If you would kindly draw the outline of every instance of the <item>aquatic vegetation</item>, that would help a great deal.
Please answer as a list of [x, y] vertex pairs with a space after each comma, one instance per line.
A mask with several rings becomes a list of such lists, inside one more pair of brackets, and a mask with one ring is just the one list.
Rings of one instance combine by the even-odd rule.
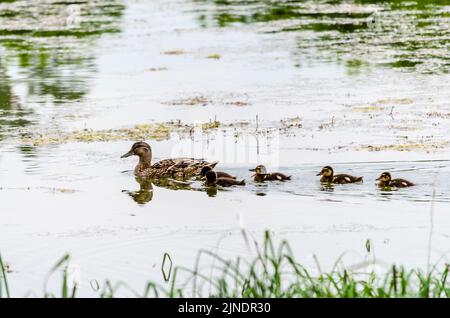
[[53, 193], [59, 193], [68, 194], [72, 194], [76, 192], [77, 192], [77, 190], [66, 188], [46, 188], [42, 187], [40, 188], [46, 189], [52, 192]]
[[169, 55], [182, 55], [186, 54], [186, 52], [182, 50], [168, 50], [170, 51], [166, 51], [162, 52], [162, 54]]
[[390, 109], [386, 107], [390, 107], [391, 115], [393, 111], [395, 106], [408, 105], [412, 104], [415, 102], [411, 99], [407, 98], [387, 98], [383, 99], [380, 99], [375, 102], [368, 105], [356, 106], [352, 107], [351, 110], [352, 112], [361, 113], [367, 113], [380, 112], [387, 109]]
[[238, 101], [228, 101], [224, 103], [227, 105], [236, 106], [241, 107], [250, 105], [249, 104], [249, 103], [245, 101], [241, 101], [237, 100]]
[[206, 57], [209, 59], [221, 59], [221, 55], [217, 53], [213, 53], [215, 54], [211, 54]]
[[[427, 298], [450, 297], [450, 284], [448, 277], [450, 265], [440, 267], [434, 266], [428, 271], [417, 269], [408, 269], [403, 266], [393, 265], [380, 272], [373, 269], [377, 264], [376, 260], [363, 262], [352, 267], [343, 267], [339, 259], [330, 271], [324, 272], [318, 268], [318, 273], [313, 273], [297, 262], [288, 241], [283, 240], [276, 246], [270, 232], [266, 231], [261, 246], [249, 240], [247, 232], [243, 231], [242, 235], [248, 246], [253, 243], [255, 256], [227, 259], [214, 252], [203, 250], [199, 251], [193, 269], [174, 265], [169, 253], [164, 253], [160, 269], [164, 279], [164, 285], [153, 282], [147, 282], [143, 292], [138, 292], [123, 282], [114, 283], [108, 280], [101, 284], [95, 279], [91, 280], [91, 287], [99, 297], [122, 297], [124, 293], [136, 297], [211, 297], [270, 298], [396, 298], [408, 297]], [[54, 297], [71, 298], [77, 295], [77, 282], [71, 281], [68, 272], [71, 257], [65, 254], [50, 271], [45, 279], [44, 297]], [[0, 256], [0, 297], [18, 296], [12, 295], [8, 283], [7, 273]], [[57, 294], [47, 289], [47, 283], [52, 276], [62, 272], [61, 292]], [[372, 250], [370, 241], [366, 239], [365, 246], [368, 255]], [[213, 263], [208, 267], [202, 265], [205, 259]]]
[[148, 71], [155, 72], [162, 71], [166, 71], [169, 69], [166, 67], [151, 67], [153, 68], [149, 68]]
[[242, 121], [224, 123], [215, 118], [203, 123], [184, 123], [180, 121], [173, 121], [158, 123], [139, 124], [129, 128], [125, 128], [102, 130], [97, 130], [87, 129], [68, 132], [61, 132], [59, 131], [30, 134], [22, 137], [22, 143], [29, 145], [38, 146], [52, 144], [60, 144], [72, 142], [98, 142], [127, 140], [131, 141], [142, 140], [167, 140], [175, 136], [183, 138], [190, 138], [197, 131], [204, 133], [208, 133], [213, 132], [220, 128], [240, 134], [250, 134], [252, 135], [261, 133], [268, 134], [278, 132], [286, 135], [292, 132], [302, 128], [301, 119], [297, 116], [292, 118], [288, 118], [275, 122], [268, 127], [259, 127], [250, 122]]
[[233, 95], [231, 96], [220, 96], [208, 97], [201, 94], [190, 97], [186, 97], [173, 100], [167, 101], [162, 104], [173, 106], [205, 106], [217, 104], [219, 105], [242, 107], [250, 105], [249, 101], [242, 100], [242, 97], [238, 97]]
[[421, 128], [417, 126], [408, 126], [407, 124], [401, 125], [395, 124], [397, 125], [390, 125], [389, 128], [390, 130], [405, 131], [419, 131]]
[[387, 104], [404, 105], [409, 105], [414, 103], [414, 101], [412, 99], [408, 98], [385, 98], [387, 99], [382, 99], [377, 101], [376, 103], [381, 104]]
[[353, 112], [359, 112], [363, 113], [376, 112], [384, 110], [384, 109], [385, 108], [374, 105], [370, 105], [372, 106], [368, 106], [354, 107], [352, 109]]
[[219, 121], [215, 120], [214, 120], [207, 123], [202, 124], [202, 130], [205, 131], [212, 129], [215, 129], [220, 127], [221, 123]]
[[205, 106], [211, 103], [212, 101], [206, 97], [202, 95], [198, 95], [198, 96], [191, 97], [174, 100], [165, 103], [165, 104], [175, 106]]
[[427, 142], [412, 142], [400, 144], [384, 145], [364, 145], [357, 148], [361, 150], [376, 151], [423, 151], [430, 152], [445, 148], [450, 144], [446, 141], [438, 142]]
[[301, 128], [303, 127], [301, 118], [298, 116], [295, 117], [282, 119], [280, 120], [281, 126], [280, 130], [281, 129], [285, 130], [293, 128]]
[[437, 111], [433, 112], [430, 112], [426, 114], [428, 116], [426, 117], [433, 118], [450, 119], [450, 113], [436, 112]]
[[190, 136], [197, 128], [204, 132], [219, 128], [221, 125], [220, 121], [215, 120], [204, 123], [198, 124], [184, 124], [178, 121], [174, 121], [163, 123], [140, 124], [130, 128], [125, 128], [105, 130], [95, 130], [87, 129], [65, 133], [59, 132], [47, 133], [49, 134], [42, 133], [26, 137], [21, 140], [26, 144], [30, 144], [37, 146], [51, 144], [59, 144], [71, 142], [99, 142], [125, 140], [133, 141], [138, 140], [167, 140], [174, 134], [181, 136]]
[[321, 123], [318, 128], [320, 129], [318, 130], [328, 129], [333, 128], [335, 123], [335, 117], [333, 116], [329, 122]]
[[152, 139], [159, 140], [167, 139], [170, 137], [171, 129], [167, 126], [163, 124], [157, 124], [153, 125], [150, 124], [146, 125], [138, 125], [132, 128], [127, 129], [105, 130], [97, 131], [86, 129], [84, 130], [67, 133], [58, 134], [58, 133], [46, 135], [42, 134], [32, 137], [23, 139], [24, 143], [36, 145], [59, 144], [70, 142], [95, 142], [104, 141]]

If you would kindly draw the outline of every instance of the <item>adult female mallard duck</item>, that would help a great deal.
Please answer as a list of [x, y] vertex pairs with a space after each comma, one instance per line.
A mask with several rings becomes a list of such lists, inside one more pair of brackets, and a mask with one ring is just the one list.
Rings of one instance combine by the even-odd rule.
[[195, 176], [199, 176], [203, 167], [208, 166], [214, 168], [218, 162], [211, 163], [202, 159], [184, 158], [164, 159], [153, 164], [151, 163], [152, 157], [152, 151], [150, 145], [144, 142], [135, 142], [129, 152], [121, 156], [121, 158], [126, 158], [135, 155], [139, 157], [139, 161], [134, 171], [135, 175], [141, 178], [162, 178], [171, 177], [177, 179], [187, 179]]
[[216, 172], [214, 171], [208, 171], [206, 174], [206, 182], [205, 182], [207, 186], [213, 186], [218, 185], [220, 186], [227, 187], [235, 185], [245, 185], [245, 180], [237, 181], [236, 179], [224, 177], [218, 177]]
[[411, 182], [404, 179], [392, 179], [391, 174], [388, 172], [384, 172], [375, 180], [379, 181], [378, 186], [382, 188], [387, 187], [391, 187], [402, 188], [407, 187], [414, 186], [414, 183]]
[[332, 167], [330, 166], [326, 166], [322, 168], [321, 172], [317, 174], [317, 176], [321, 176], [320, 182], [323, 183], [328, 183], [343, 184], [361, 182], [363, 181], [363, 177], [357, 177], [346, 174], [340, 174], [334, 175], [334, 172]]
[[280, 181], [291, 180], [291, 176], [288, 176], [284, 174], [277, 172], [271, 173], [267, 173], [266, 167], [263, 165], [258, 165], [255, 169], [250, 169], [248, 170], [256, 173], [252, 176], [254, 177], [254, 181], [258, 182], [269, 181]]

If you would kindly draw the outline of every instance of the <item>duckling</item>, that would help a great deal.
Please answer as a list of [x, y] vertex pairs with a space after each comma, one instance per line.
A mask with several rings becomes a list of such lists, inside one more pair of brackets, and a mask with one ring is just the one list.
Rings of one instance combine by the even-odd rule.
[[288, 176], [282, 173], [277, 172], [271, 173], [267, 173], [266, 167], [263, 165], [258, 165], [255, 169], [250, 169], [248, 170], [256, 173], [252, 176], [254, 177], [254, 181], [258, 182], [269, 181], [280, 181], [291, 180], [291, 176]]
[[361, 182], [363, 181], [363, 177], [357, 177], [346, 174], [342, 174], [334, 175], [334, 172], [332, 167], [330, 166], [326, 166], [322, 168], [321, 172], [317, 174], [317, 176], [321, 176], [320, 182], [323, 183], [330, 183], [341, 184], [352, 183]]
[[216, 172], [214, 171], [208, 171], [206, 174], [206, 185], [211, 186], [219, 185], [224, 187], [228, 187], [234, 185], [245, 185], [245, 180], [238, 181], [232, 178], [222, 177], [218, 177]]
[[[235, 176], [231, 176], [230, 174], [223, 172], [216, 171], [216, 174], [218, 178], [227, 178], [236, 179], [236, 177]], [[206, 173], [213, 170], [214, 169], [209, 166], [206, 166], [202, 168], [201, 172], [201, 176], [204, 177], [206, 176]]]
[[134, 172], [137, 177], [146, 178], [160, 178], [171, 177], [177, 179], [187, 179], [195, 176], [199, 176], [203, 167], [207, 166], [214, 168], [218, 162], [211, 163], [202, 159], [186, 158], [165, 159], [157, 162], [152, 165], [151, 161], [152, 159], [152, 151], [150, 145], [144, 142], [135, 142], [129, 152], [121, 156], [121, 158], [126, 158], [130, 156], [135, 155], [139, 157], [139, 162], [135, 168]]
[[391, 174], [388, 172], [384, 172], [375, 180], [379, 181], [378, 186], [382, 188], [385, 187], [394, 187], [401, 188], [408, 187], [416, 185], [415, 184], [411, 182], [404, 179], [392, 179]]

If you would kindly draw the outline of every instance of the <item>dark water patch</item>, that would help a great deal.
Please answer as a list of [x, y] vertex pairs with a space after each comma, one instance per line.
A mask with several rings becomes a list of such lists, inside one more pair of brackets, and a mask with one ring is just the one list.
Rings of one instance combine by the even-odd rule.
[[[25, 111], [29, 115], [36, 113], [34, 109], [43, 105], [54, 105], [69, 104], [81, 101], [90, 90], [90, 82], [97, 72], [96, 65], [96, 57], [91, 48], [100, 37], [106, 34], [116, 33], [121, 31], [119, 23], [126, 6], [120, 1], [48, 1], [44, 3], [23, 1], [3, 1], [0, 13], [0, 51], [3, 53], [0, 60], [0, 78], [2, 82], [0, 89], [0, 108], [4, 109], [0, 134], [13, 132], [6, 127], [27, 126], [40, 119], [34, 116], [32, 121], [22, 115]], [[22, 104], [26, 98], [27, 104]], [[20, 90], [15, 89], [20, 86]]]
[[[236, 1], [213, 1], [213, 6], [208, 5], [211, 1], [196, 1], [200, 25], [205, 28], [218, 26], [225, 28], [235, 24], [255, 28], [256, 32], [279, 34], [291, 33], [299, 43], [294, 54], [311, 61], [322, 62], [332, 55], [337, 57], [351, 55], [350, 59], [360, 59], [373, 66], [409, 70], [413, 69], [423, 73], [446, 73], [446, 68], [442, 63], [448, 49], [450, 35], [449, 2], [436, 0], [402, 1], [378, 1], [374, 0], [362, 1], [355, 0], [335, 1], [312, 0], [308, 1], [248, 1], [242, 2]], [[392, 56], [405, 55], [404, 60], [415, 61], [414, 66], [410, 63], [385, 63]], [[421, 52], [426, 49], [430, 52]]]
[[11, 10], [0, 10], [0, 18], [10, 18], [15, 17], [21, 14], [20, 13], [20, 12], [15, 11]]
[[414, 66], [424, 63], [420, 61], [401, 60], [399, 60], [391, 63], [387, 63], [386, 65], [394, 68], [411, 68], [416, 67]]
[[13, 90], [13, 84], [10, 77], [6, 74], [6, 70], [0, 59], [0, 132], [0, 140], [6, 132], [8, 134], [15, 133], [17, 128], [24, 127], [32, 123], [32, 119], [33, 111], [26, 108], [21, 105], [19, 98]]
[[367, 25], [363, 23], [311, 23], [311, 24], [294, 27], [284, 28], [279, 32], [289, 32], [306, 30], [310, 30], [316, 32], [323, 32], [336, 31], [342, 33], [351, 33], [363, 29], [367, 29]]
[[[17, 35], [22, 36], [45, 37], [85, 37], [97, 35], [101, 35], [107, 33], [113, 33], [118, 32], [121, 30], [116, 28], [110, 28], [112, 29], [94, 30], [96, 29], [90, 30], [44, 30], [38, 31], [30, 29], [16, 29], [12, 30], [6, 29], [0, 29], [0, 36], [6, 36]], [[95, 24], [91, 24], [92, 27], [95, 28]]]

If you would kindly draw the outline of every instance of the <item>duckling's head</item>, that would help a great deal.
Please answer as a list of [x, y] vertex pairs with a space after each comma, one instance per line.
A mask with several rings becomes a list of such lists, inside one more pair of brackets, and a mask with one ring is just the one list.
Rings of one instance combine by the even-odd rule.
[[383, 172], [380, 176], [380, 177], [376, 179], [377, 181], [386, 182], [390, 182], [391, 180], [391, 174], [388, 172]]
[[144, 142], [137, 142], [135, 143], [134, 143], [129, 152], [128, 152], [120, 157], [122, 158], [126, 158], [130, 156], [136, 155], [136, 156], [140, 157], [140, 159], [146, 158], [150, 158], [151, 160], [152, 153], [150, 145]]
[[201, 171], [201, 176], [204, 177], [205, 177], [208, 172], [213, 170], [212, 169], [210, 166], [206, 166], [202, 168]]
[[253, 169], [249, 169], [249, 171], [255, 172], [255, 174], [267, 174], [267, 171], [265, 166], [263, 165], [259, 165], [257, 166]]
[[216, 181], [217, 177], [217, 176], [216, 172], [215, 172], [211, 170], [212, 171], [208, 171], [205, 176], [207, 181], [207, 183], [214, 183]]
[[330, 166], [326, 166], [322, 168], [321, 172], [316, 175], [319, 176], [332, 177], [334, 173], [333, 168]]

